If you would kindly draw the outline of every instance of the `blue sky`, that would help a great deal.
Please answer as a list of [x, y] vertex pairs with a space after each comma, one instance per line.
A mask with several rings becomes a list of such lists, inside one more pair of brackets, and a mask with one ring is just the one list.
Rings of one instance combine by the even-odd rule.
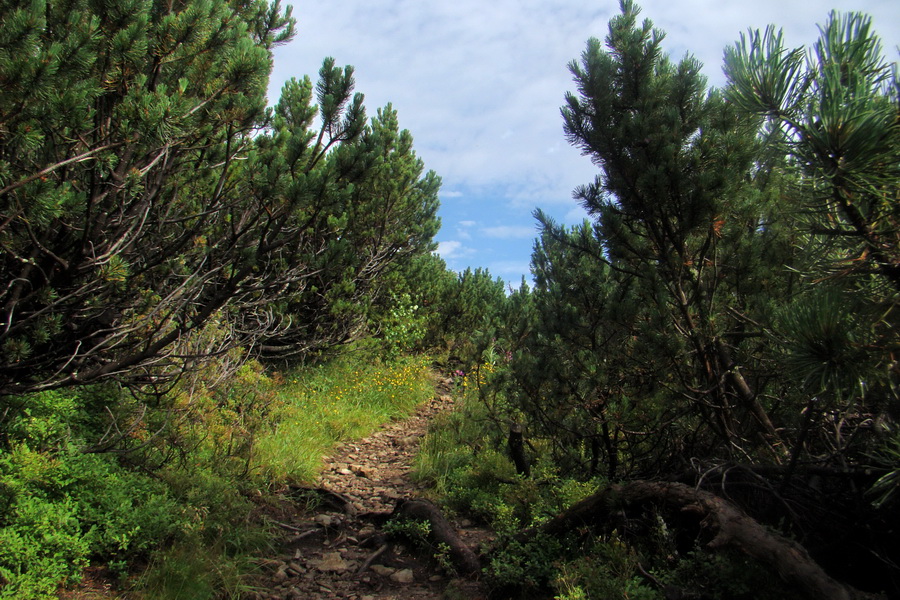
[[[442, 177], [439, 252], [452, 270], [482, 267], [515, 286], [524, 276], [530, 280], [529, 264], [536, 228], [532, 213], [538, 206], [559, 221], [574, 225], [586, 216], [570, 195], [573, 189], [594, 179], [595, 167], [565, 142], [559, 110], [565, 93], [573, 88], [566, 64], [579, 57], [589, 37], [605, 37], [608, 19], [618, 12], [618, 1], [536, 0], [284, 0], [293, 5], [299, 28], [294, 41], [277, 49], [268, 98], [274, 103], [284, 82], [291, 77], [316, 77], [324, 57], [334, 57], [338, 65], [354, 65], [357, 90], [365, 95], [369, 115], [390, 102], [398, 110], [401, 127], [411, 131], [417, 152], [428, 168]], [[722, 85], [721, 60], [724, 48], [750, 27], [761, 29], [772, 22], [783, 29], [789, 46], [813, 43], [830, 9], [870, 13], [890, 59], [897, 60], [900, 41], [900, 0], [818, 1], [798, 0], [644, 0], [641, 14], [667, 33], [663, 48], [676, 59], [689, 52], [705, 63], [704, 70], [712, 85]]]

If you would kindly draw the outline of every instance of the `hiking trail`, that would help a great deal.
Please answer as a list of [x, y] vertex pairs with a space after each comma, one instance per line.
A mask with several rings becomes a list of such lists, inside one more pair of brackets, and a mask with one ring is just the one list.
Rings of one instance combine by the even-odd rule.
[[[255, 600], [439, 600], [453, 598], [480, 600], [487, 596], [478, 581], [449, 575], [427, 551], [390, 538], [380, 530], [399, 500], [422, 498], [424, 486], [415, 483], [409, 478], [414, 457], [433, 417], [452, 408], [451, 378], [438, 378], [435, 396], [419, 407], [414, 415], [387, 424], [366, 438], [340, 443], [324, 461], [324, 467], [315, 485], [307, 488], [293, 487], [285, 492], [286, 501], [269, 515], [273, 523], [273, 553], [260, 560], [261, 574], [246, 597]], [[461, 539], [469, 546], [475, 548], [491, 539], [489, 532], [462, 518], [453, 524]]]

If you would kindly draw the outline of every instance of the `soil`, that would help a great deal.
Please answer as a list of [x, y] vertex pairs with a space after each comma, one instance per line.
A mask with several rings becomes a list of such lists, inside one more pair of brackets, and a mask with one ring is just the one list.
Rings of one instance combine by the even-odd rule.
[[[264, 571], [249, 597], [259, 600], [302, 600], [335, 599], [358, 600], [431, 600], [462, 598], [477, 600], [488, 596], [477, 580], [457, 577], [444, 570], [428, 549], [403, 540], [392, 539], [381, 530], [399, 500], [422, 497], [425, 489], [409, 477], [413, 458], [433, 416], [454, 406], [450, 391], [451, 379], [439, 381], [435, 397], [420, 407], [412, 417], [388, 424], [367, 438], [341, 444], [325, 461], [325, 467], [315, 487], [285, 490], [286, 503], [272, 516], [275, 553], [260, 561]], [[490, 534], [465, 520], [452, 522], [462, 538], [471, 548], [490, 541]]]

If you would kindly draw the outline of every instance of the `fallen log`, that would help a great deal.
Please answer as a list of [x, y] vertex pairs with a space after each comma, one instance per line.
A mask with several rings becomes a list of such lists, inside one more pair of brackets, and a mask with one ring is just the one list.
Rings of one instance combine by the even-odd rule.
[[393, 515], [415, 520], [421, 520], [428, 521], [430, 525], [430, 535], [434, 543], [439, 544], [444, 543], [449, 549], [449, 556], [457, 570], [462, 574], [470, 574], [478, 572], [481, 568], [480, 561], [474, 551], [465, 544], [459, 537], [456, 531], [437, 506], [428, 501], [414, 499], [412, 500], [399, 500]]
[[713, 537], [707, 546], [712, 549], [731, 546], [770, 566], [787, 582], [795, 586], [809, 597], [817, 599], [844, 600], [874, 597], [846, 586], [833, 579], [812, 559], [804, 548], [795, 542], [769, 530], [727, 501], [708, 492], [677, 483], [667, 482], [636, 481], [620, 485], [612, 485], [577, 503], [542, 525], [524, 530], [514, 537], [523, 542], [538, 533], [561, 537], [575, 528], [608, 523], [617, 512], [651, 503], [684, 512], [693, 513], [702, 518], [700, 526], [708, 528]]

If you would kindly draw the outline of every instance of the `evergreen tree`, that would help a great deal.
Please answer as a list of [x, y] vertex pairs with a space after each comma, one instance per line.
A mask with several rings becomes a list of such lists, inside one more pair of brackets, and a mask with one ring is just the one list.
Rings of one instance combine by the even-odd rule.
[[442, 321], [440, 329], [445, 339], [451, 342], [451, 352], [466, 364], [477, 364], [481, 359], [481, 353], [491, 346], [495, 337], [495, 329], [499, 324], [500, 317], [504, 309], [506, 297], [503, 281], [499, 278], [494, 278], [487, 269], [477, 268], [473, 270], [469, 268], [457, 275], [455, 284], [447, 288], [441, 302]]
[[833, 12], [810, 52], [784, 48], [781, 32], [770, 26], [764, 33], [752, 31], [726, 50], [725, 69], [729, 82], [727, 98], [744, 111], [766, 118], [776, 134], [769, 137], [785, 155], [791, 156], [808, 181], [807, 190], [815, 218], [811, 233], [828, 238], [842, 249], [831, 268], [838, 271], [863, 270], [876, 273], [900, 291], [900, 238], [898, 232], [898, 179], [900, 175], [900, 121], [898, 117], [898, 85], [894, 66], [885, 61], [880, 43], [869, 17], [859, 13], [841, 15]]
[[[898, 336], [896, 310], [900, 281], [900, 239], [897, 226], [900, 191], [900, 108], [895, 66], [886, 62], [870, 18], [858, 13], [843, 15], [832, 12], [811, 50], [785, 48], [781, 33], [773, 28], [751, 31], [726, 51], [727, 98], [743, 111], [766, 119], [766, 136], [775, 151], [787, 157], [786, 166], [798, 172], [801, 185], [793, 189], [793, 204], [802, 210], [797, 242], [812, 257], [802, 270], [806, 281], [795, 298], [779, 313], [773, 324], [791, 386], [787, 388], [804, 408], [791, 455], [792, 470], [803, 461], [865, 461], [887, 428], [863, 425], [858, 415], [869, 415], [873, 422], [883, 423], [888, 414], [897, 415], [897, 373], [893, 366]], [[834, 431], [830, 425], [837, 417], [844, 425]]]
[[764, 283], [757, 273], [737, 269], [748, 264], [747, 251], [766, 241], [764, 196], [753, 176], [758, 164], [757, 123], [739, 115], [715, 90], [708, 92], [697, 61], [687, 56], [675, 65], [661, 51], [662, 34], [647, 21], [637, 24], [638, 9], [631, 1], [623, 1], [622, 14], [612, 19], [604, 50], [597, 39], [590, 40], [580, 62], [570, 64], [579, 94], [568, 94], [562, 111], [568, 140], [593, 159], [602, 172], [593, 183], [577, 190], [575, 195], [593, 218], [604, 249], [595, 258], [633, 279], [648, 322], [659, 333], [657, 351], [646, 359], [667, 365], [668, 375], [658, 383], [673, 389], [716, 434], [724, 448], [739, 449], [754, 432], [762, 433], [771, 445], [779, 438], [766, 410], [737, 362], [753, 302]]
[[236, 290], [235, 274], [224, 275], [233, 266], [242, 235], [237, 230], [222, 240], [210, 235], [225, 221], [245, 211], [227, 194], [234, 167], [251, 142], [251, 134], [265, 116], [265, 90], [273, 46], [292, 36], [293, 20], [277, 4], [209, 2], [161, 3], [141, 0], [114, 2], [35, 2], [3, 8], [3, 38], [0, 42], [0, 77], [4, 82], [0, 105], [0, 180], [2, 310], [0, 388], [3, 394], [117, 375], [160, 360], [175, 343], [225, 305]]
[[[551, 439], [556, 464], [569, 470], [614, 478], [633, 473], [642, 456], [639, 440], [631, 434], [657, 429], [650, 421], [666, 419], [666, 410], [649, 410], [647, 405], [657, 390], [653, 389], [663, 365], [644, 360], [648, 340], [640, 335], [642, 313], [635, 284], [604, 261], [602, 240], [588, 223], [569, 229], [561, 228], [541, 213], [537, 215], [544, 228], [531, 260], [536, 286], [526, 299], [511, 298], [510, 303], [516, 305], [507, 317], [506, 342], [516, 351], [507, 373], [514, 383], [511, 387], [513, 404], [529, 416], [532, 434]], [[641, 408], [634, 402], [641, 398]]]
[[[312, 86], [309, 80], [287, 82], [278, 107], [272, 135], [260, 137], [252, 193], [261, 200], [287, 205], [306, 247], [291, 246], [297, 254], [288, 264], [305, 265], [305, 277], [281, 292], [272, 307], [279, 326], [266, 334], [261, 348], [266, 355], [286, 358], [355, 339], [366, 332], [371, 305], [386, 302], [392, 292], [392, 273], [400, 270], [407, 262], [434, 249], [433, 237], [439, 228], [437, 194], [441, 180], [432, 172], [424, 173], [423, 164], [413, 150], [410, 132], [400, 130], [396, 113], [389, 104], [367, 125], [361, 94], [353, 95], [352, 69], [337, 69], [329, 58], [323, 67], [316, 93], [319, 110], [312, 103]], [[317, 131], [311, 130], [316, 112], [321, 112], [322, 122]]]
[[412, 149], [412, 135], [399, 129], [396, 113], [389, 105], [368, 122], [361, 95], [354, 92], [353, 71], [326, 59], [315, 88], [308, 79], [288, 82], [275, 112], [267, 111], [265, 95], [273, 46], [290, 38], [294, 27], [288, 11], [262, 0], [234, 3], [199, 0], [173, 4], [144, 0], [110, 2], [36, 2], [23, 7], [5, 7], [0, 45], [0, 209], [0, 396], [109, 378], [159, 391], [185, 370], [236, 346], [282, 357], [302, 354], [362, 335], [371, 303], [386, 295], [389, 271], [433, 249], [439, 178], [425, 170]]

